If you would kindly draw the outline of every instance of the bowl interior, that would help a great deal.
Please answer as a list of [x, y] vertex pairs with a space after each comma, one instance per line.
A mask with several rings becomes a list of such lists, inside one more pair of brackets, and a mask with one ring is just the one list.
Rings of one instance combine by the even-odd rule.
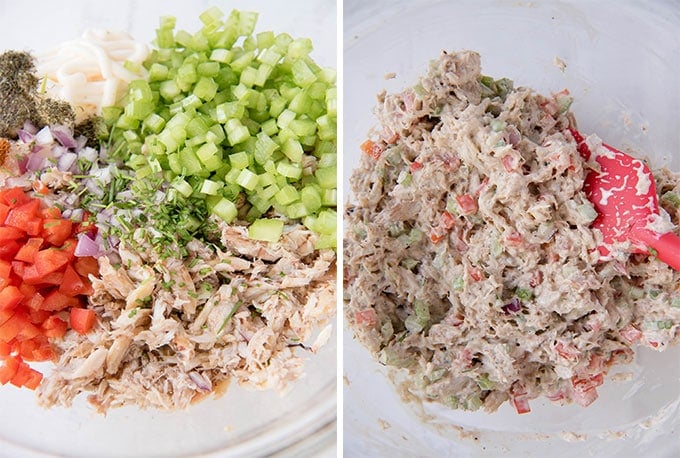
[[[426, 71], [428, 61], [437, 57], [442, 50], [475, 50], [481, 54], [483, 74], [511, 78], [517, 86], [528, 86], [546, 94], [568, 88], [575, 99], [572, 109], [583, 133], [596, 133], [610, 144], [650, 160], [654, 167], [663, 165], [680, 172], [680, 131], [672, 120], [677, 119], [680, 93], [677, 83], [680, 15], [672, 4], [660, 2], [568, 2], [462, 1], [396, 2], [365, 5], [356, 0], [345, 3], [344, 104], [344, 182], [346, 199], [351, 199], [348, 178], [360, 154], [358, 146], [376, 122], [372, 115], [376, 95], [382, 88], [392, 93], [411, 85]], [[495, 414], [465, 413], [428, 405], [423, 411], [412, 405], [403, 406], [377, 364], [353, 338], [351, 331], [345, 329], [345, 451], [386, 448], [430, 455], [457, 450], [483, 454], [504, 451], [565, 454], [589, 450], [621, 451], [626, 457], [634, 450], [646, 450], [653, 437], [665, 437], [660, 450], [679, 452], [680, 446], [670, 433], [680, 425], [677, 413], [680, 402], [680, 346], [661, 353], [645, 350], [637, 351], [635, 364], [618, 368], [617, 372], [631, 372], [633, 378], [624, 382], [609, 381], [600, 389], [601, 397], [586, 410], [578, 406], [557, 407], [547, 402], [533, 401], [531, 415], [518, 416], [507, 404]], [[637, 425], [649, 421], [656, 426], [648, 430]], [[567, 64], [564, 71], [557, 67], [555, 57]], [[397, 78], [386, 80], [384, 74], [395, 72]], [[419, 419], [435, 415], [425, 423]]]

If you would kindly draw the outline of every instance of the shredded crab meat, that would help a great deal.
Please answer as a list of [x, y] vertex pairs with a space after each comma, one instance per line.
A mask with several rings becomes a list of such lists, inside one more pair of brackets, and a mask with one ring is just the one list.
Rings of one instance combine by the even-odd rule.
[[[478, 53], [443, 53], [416, 86], [395, 94], [379, 93], [376, 114], [379, 124], [350, 179], [354, 199], [346, 208], [344, 251], [346, 316], [358, 339], [384, 364], [407, 398], [441, 403], [453, 408], [494, 410], [509, 400], [521, 414], [529, 410], [529, 400], [543, 395], [556, 402], [590, 405], [610, 366], [631, 361], [635, 344], [660, 350], [680, 341], [680, 273], [651, 257], [636, 255], [600, 263], [596, 249], [602, 234], [589, 228], [595, 214], [582, 189], [587, 167], [567, 129], [573, 122], [565, 92], [547, 98], [525, 87], [502, 92], [483, 86]], [[660, 200], [676, 233], [680, 217], [680, 176], [663, 169], [655, 173]]]
[[288, 228], [280, 242], [272, 245], [250, 240], [244, 227], [222, 225], [222, 242], [228, 251], [220, 252], [196, 240], [188, 244], [189, 256], [184, 260], [158, 258], [151, 249], [146, 253], [119, 248], [120, 265], [113, 265], [106, 256], [99, 258], [101, 278], [93, 280], [94, 293], [90, 300], [99, 317], [95, 329], [85, 337], [70, 331], [57, 345], [61, 355], [55, 369], [38, 388], [39, 401], [43, 406], [70, 405], [79, 393], [89, 393], [88, 399], [99, 411], [128, 404], [165, 409], [185, 408], [233, 380], [249, 389], [285, 391], [304, 371], [304, 347], [315, 352], [328, 340], [331, 332], [328, 322], [335, 312], [335, 252], [331, 250], [314, 251], [315, 234], [298, 225]]

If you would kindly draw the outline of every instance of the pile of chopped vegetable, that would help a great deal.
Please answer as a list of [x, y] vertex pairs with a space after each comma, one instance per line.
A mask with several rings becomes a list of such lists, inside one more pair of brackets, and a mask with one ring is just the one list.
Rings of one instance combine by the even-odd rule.
[[76, 237], [93, 229], [89, 224], [75, 224], [69, 219], [63, 218], [59, 208], [43, 206], [39, 199], [32, 198], [20, 188], [0, 190], [0, 249], [0, 360], [4, 361], [0, 369], [0, 384], [10, 383], [35, 389], [43, 376], [25, 361], [45, 361], [56, 357], [48, 339], [63, 337], [69, 326], [78, 333], [87, 333], [93, 326], [95, 315], [92, 310], [84, 308], [86, 297], [93, 292], [89, 277], [98, 273], [98, 262], [90, 256], [78, 256], [78, 243]]
[[129, 183], [124, 199], [104, 201], [121, 218], [114, 225], [113, 234], [126, 239], [130, 227], [143, 227], [152, 221], [155, 231], [146, 233], [146, 239], [156, 246], [182, 246], [193, 237], [208, 241], [215, 241], [214, 216], [228, 223], [248, 223], [250, 238], [274, 242], [280, 238], [286, 221], [301, 219], [307, 227], [321, 235], [316, 244], [318, 249], [336, 247], [336, 126], [337, 104], [334, 70], [319, 67], [311, 58], [312, 45], [310, 39], [294, 39], [286, 33], [261, 32], [253, 35], [258, 13], [233, 11], [224, 20], [220, 9], [212, 8], [200, 15], [204, 27], [193, 35], [183, 30], [175, 31], [175, 18], [162, 17], [155, 43], [157, 47], [146, 62], [148, 80], [132, 81], [122, 106], [104, 109], [104, 117], [110, 129], [110, 157], [134, 173], [114, 173], [112, 181], [123, 180]]

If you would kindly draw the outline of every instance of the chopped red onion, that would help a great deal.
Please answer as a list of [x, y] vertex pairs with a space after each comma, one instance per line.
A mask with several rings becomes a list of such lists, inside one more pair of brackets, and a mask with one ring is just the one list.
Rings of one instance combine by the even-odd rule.
[[76, 162], [78, 158], [77, 154], [72, 152], [67, 152], [58, 157], [57, 167], [60, 171], [65, 172], [69, 171]]
[[31, 182], [28, 178], [21, 176], [17, 177], [8, 177], [5, 181], [5, 186], [8, 188], [19, 187], [23, 188], [27, 188], [31, 186]]
[[32, 135], [35, 135], [38, 131], [37, 127], [30, 121], [29, 122], [28, 120], [24, 122], [23, 129], [25, 131]]
[[37, 144], [46, 145], [52, 144], [54, 141], [54, 137], [53, 137], [49, 127], [46, 126], [40, 130], [35, 136], [35, 140]]
[[522, 304], [520, 300], [516, 297], [513, 297], [510, 302], [501, 307], [505, 314], [508, 315], [519, 312], [521, 309]]
[[25, 165], [27, 170], [32, 172], [40, 170], [44, 167], [46, 161], [44, 156], [40, 152], [36, 152], [29, 155], [27, 161]]
[[78, 242], [75, 249], [74, 255], [77, 257], [98, 256], [100, 249], [99, 245], [92, 239], [84, 233], [80, 233], [78, 236]]
[[77, 143], [72, 134], [71, 130], [68, 127], [61, 125], [51, 127], [51, 132], [54, 138], [63, 146], [67, 148], [77, 148]]
[[90, 147], [86, 147], [77, 152], [79, 157], [86, 160], [90, 162], [94, 162], [98, 159], [98, 154], [96, 150]]
[[34, 135], [31, 133], [23, 129], [21, 129], [17, 131], [17, 132], [19, 139], [24, 143], [30, 143], [34, 140]]
[[52, 155], [54, 158], [58, 158], [62, 155], [68, 152], [67, 148], [63, 146], [55, 144], [52, 149]]
[[209, 379], [195, 371], [189, 372], [189, 376], [198, 388], [203, 391], [208, 392], [212, 391], [212, 385]]

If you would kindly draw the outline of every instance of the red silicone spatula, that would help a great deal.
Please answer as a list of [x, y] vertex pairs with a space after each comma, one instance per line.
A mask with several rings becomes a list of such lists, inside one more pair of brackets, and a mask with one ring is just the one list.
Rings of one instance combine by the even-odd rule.
[[[600, 254], [606, 258], [610, 253], [610, 247], [619, 243], [629, 241], [636, 252], [648, 252], [675, 269], [680, 271], [680, 238], [671, 232], [661, 233], [656, 232], [649, 225], [659, 213], [658, 200], [653, 175], [647, 166], [641, 161], [603, 143], [593, 159], [599, 164], [599, 171], [591, 170], [586, 177], [583, 189], [599, 214], [591, 226], [598, 229], [603, 233], [603, 246], [599, 247]], [[583, 137], [576, 129], [569, 128], [578, 145], [579, 154], [586, 160], [591, 160], [592, 154]]]

